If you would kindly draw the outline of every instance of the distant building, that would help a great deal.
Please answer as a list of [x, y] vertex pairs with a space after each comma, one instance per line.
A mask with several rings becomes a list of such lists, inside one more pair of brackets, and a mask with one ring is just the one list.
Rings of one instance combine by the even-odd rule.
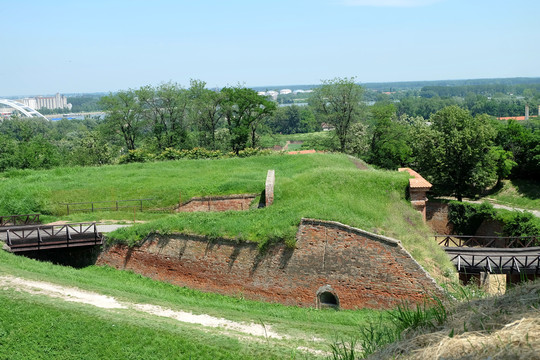
[[322, 123], [321, 126], [323, 130], [324, 131], [328, 131], [335, 130], [335, 127], [333, 125], [326, 123]]
[[73, 104], [67, 103], [67, 97], [58, 93], [54, 96], [49, 97], [39, 96], [30, 98], [26, 98], [17, 100], [25, 105], [37, 110], [42, 108], [51, 109], [71, 109], [72, 105]]
[[280, 95], [284, 95], [291, 94], [292, 92], [292, 90], [288, 89], [281, 89], [279, 92]]

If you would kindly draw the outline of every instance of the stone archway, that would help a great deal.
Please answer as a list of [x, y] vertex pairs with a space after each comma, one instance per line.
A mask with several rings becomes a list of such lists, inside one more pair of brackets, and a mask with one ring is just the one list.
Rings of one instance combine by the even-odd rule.
[[339, 298], [334, 289], [330, 285], [326, 285], [319, 288], [316, 294], [316, 304], [318, 309], [326, 308], [330, 308], [339, 309], [340, 305]]

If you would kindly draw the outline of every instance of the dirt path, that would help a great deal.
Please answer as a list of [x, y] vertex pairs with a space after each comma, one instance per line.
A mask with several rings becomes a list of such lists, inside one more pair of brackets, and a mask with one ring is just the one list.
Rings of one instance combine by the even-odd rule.
[[281, 335], [273, 331], [270, 325], [264, 325], [252, 323], [249, 324], [236, 322], [203, 314], [199, 315], [190, 312], [178, 311], [150, 304], [140, 304], [125, 302], [120, 302], [112, 297], [75, 288], [62, 286], [45, 282], [29, 280], [17, 277], [9, 276], [0, 276], [0, 287], [4, 289], [9, 288], [35, 295], [43, 295], [68, 301], [92, 305], [104, 309], [130, 309], [158, 316], [171, 318], [182, 322], [211, 327], [221, 327], [251, 335], [280, 339], [289, 338], [285, 335]]
[[290, 142], [288, 139], [282, 149], [284, 151], [288, 150], [288, 146], [289, 146], [291, 142]]
[[[67, 287], [51, 283], [26, 279], [8, 275], [0, 276], [0, 290], [6, 290], [10, 289], [35, 295], [40, 295], [60, 299], [64, 301], [86, 304], [105, 309], [122, 309], [135, 312], [140, 312], [156, 316], [169, 318], [181, 322], [219, 329], [224, 335], [233, 336], [239, 339], [249, 339], [245, 335], [253, 335], [255, 341], [261, 341], [257, 338], [284, 340], [288, 340], [292, 337], [274, 331], [271, 325], [265, 324], [247, 323], [237, 322], [204, 314], [194, 314], [190, 312], [175, 310], [151, 304], [141, 304], [119, 301], [113, 297], [72, 287]], [[327, 355], [326, 352], [305, 347], [298, 347], [297, 350], [317, 355]], [[235, 332], [242, 334], [230, 333]]]

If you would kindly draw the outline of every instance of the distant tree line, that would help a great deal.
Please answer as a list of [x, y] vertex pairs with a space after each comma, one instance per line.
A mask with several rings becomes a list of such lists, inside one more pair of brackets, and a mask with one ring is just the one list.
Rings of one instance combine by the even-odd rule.
[[310, 95], [307, 106], [290, 106], [278, 107], [276, 103], [248, 88], [240, 86], [211, 90], [202, 81], [193, 80], [187, 89], [173, 82], [127, 90], [101, 97], [97, 105], [107, 113], [104, 119], [66, 120], [51, 122], [37, 119], [13, 118], [0, 122], [0, 170], [49, 168], [60, 165], [100, 165], [121, 162], [227, 156], [247, 156], [256, 154], [263, 135], [320, 132], [322, 123], [333, 129], [324, 136], [313, 136], [303, 145], [310, 147], [355, 155], [380, 168], [391, 169], [407, 166], [420, 172], [433, 183], [436, 193], [461, 197], [474, 195], [498, 184], [504, 178], [540, 179], [540, 120], [501, 122], [488, 115], [485, 96], [468, 94], [461, 102], [455, 98], [423, 97], [411, 93], [397, 101], [385, 95], [370, 107], [366, 102], [366, 90], [351, 78], [337, 78], [324, 81]]

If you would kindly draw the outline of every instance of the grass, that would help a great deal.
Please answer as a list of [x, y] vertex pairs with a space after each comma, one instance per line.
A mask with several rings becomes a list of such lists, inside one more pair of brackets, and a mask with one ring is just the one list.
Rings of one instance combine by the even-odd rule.
[[289, 335], [291, 339], [277, 340], [273, 339], [245, 340], [225, 335], [215, 329], [181, 323], [165, 318], [149, 317], [143, 314], [135, 315], [122, 309], [112, 310], [99, 309], [92, 306], [66, 302], [37, 294], [32, 295], [0, 287], [0, 299], [3, 305], [0, 309], [0, 357], [12, 359], [39, 358], [107, 358], [130, 359], [185, 358], [216, 358], [221, 359], [248, 358], [291, 358], [291, 353], [298, 358], [310, 357], [295, 349], [302, 346], [329, 352], [331, 343], [337, 336], [350, 337], [356, 332], [357, 328], [380, 316], [381, 312], [372, 310], [318, 310], [245, 300], [240, 297], [231, 297], [197, 291], [152, 280], [130, 272], [93, 266], [79, 270], [36, 261], [0, 251], [0, 276], [10, 275], [27, 279], [45, 281], [112, 296], [120, 301], [138, 303], [148, 303], [176, 310], [190, 311], [196, 314], [207, 314], [235, 321], [263, 323], [281, 334]]
[[482, 298], [471, 298], [467, 296], [461, 301], [456, 301], [447, 305], [448, 316], [444, 322], [435, 327], [431, 324], [402, 334], [401, 340], [391, 344], [372, 355], [369, 359], [389, 359], [393, 358], [408, 359], [426, 359], [441, 358], [464, 359], [537, 359], [540, 352], [540, 284], [538, 280], [519, 285], [501, 296], [486, 296]]
[[302, 141], [304, 144], [289, 144], [289, 151], [304, 149], [331, 150], [338, 148], [337, 140], [333, 138], [334, 131], [320, 131], [322, 132], [290, 134], [278, 134], [266, 135], [261, 138], [261, 146], [265, 148], [271, 148], [275, 146], [285, 147], [286, 141]]
[[[453, 268], [445, 254], [430, 237], [432, 232], [422, 221], [420, 216], [405, 198], [408, 176], [403, 173], [379, 170], [359, 171], [347, 156], [335, 154], [311, 154], [302, 156], [282, 155], [261, 156], [243, 159], [236, 158], [215, 160], [185, 160], [111, 166], [78, 168], [60, 168], [47, 171], [13, 171], [2, 174], [0, 178], [0, 213], [6, 214], [39, 212], [47, 214], [46, 220], [90, 221], [108, 220], [148, 220], [144, 223], [109, 234], [113, 240], [132, 244], [158, 229], [162, 233], [193, 233], [216, 237], [227, 237], [242, 241], [255, 241], [263, 248], [269, 243], [284, 241], [293, 247], [296, 231], [302, 217], [336, 221], [401, 240], [416, 259], [429, 270], [447, 272]], [[159, 214], [144, 212], [77, 213], [69, 216], [65, 216], [64, 202], [103, 201], [145, 198], [153, 198], [152, 208], [171, 208], [180, 201], [196, 196], [262, 192], [268, 168], [276, 170], [275, 203], [270, 207], [246, 212]]]
[[499, 204], [519, 208], [531, 210], [540, 210], [540, 183], [533, 181], [517, 179], [515, 180], [507, 180], [503, 181], [503, 186], [495, 192], [484, 198], [486, 200], [492, 200]]

